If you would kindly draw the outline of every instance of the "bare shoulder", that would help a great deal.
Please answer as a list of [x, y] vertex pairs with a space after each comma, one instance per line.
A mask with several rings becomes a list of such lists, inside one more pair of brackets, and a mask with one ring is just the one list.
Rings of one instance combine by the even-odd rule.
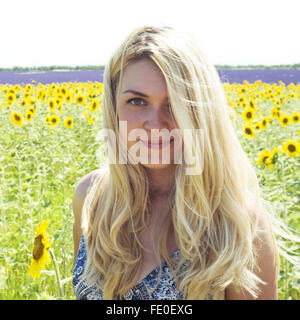
[[[257, 254], [257, 264], [254, 270], [254, 272], [259, 278], [265, 282], [265, 284], [258, 285], [261, 291], [257, 299], [272, 300], [277, 299], [277, 288], [279, 259], [276, 242], [269, 217], [269, 214], [261, 202], [257, 203], [254, 198], [249, 198], [247, 201], [247, 208], [249, 213], [250, 219], [257, 223], [257, 232], [254, 237], [253, 246]], [[253, 296], [245, 292], [237, 293], [232, 285], [226, 289], [226, 299], [233, 299], [231, 300], [241, 299], [252, 300]]]
[[85, 197], [89, 188], [92, 184], [94, 180], [94, 179], [103, 174], [105, 170], [103, 169], [96, 169], [82, 177], [78, 182], [75, 189], [73, 197], [73, 210], [75, 206], [74, 214], [75, 218], [75, 219], [80, 217], [77, 217], [78, 214], [81, 215], [81, 211]]
[[254, 198], [255, 197], [249, 197], [247, 200], [247, 207], [250, 218], [252, 221], [257, 223], [257, 234], [254, 240], [255, 244], [259, 245], [259, 243], [271, 244], [274, 241], [273, 234], [272, 226], [270, 221], [269, 214], [261, 201], [256, 202]]
[[75, 262], [76, 254], [78, 250], [80, 239], [82, 234], [81, 221], [82, 210], [85, 198], [89, 189], [92, 185], [96, 178], [100, 176], [105, 172], [107, 168], [101, 169], [96, 169], [82, 177], [78, 182], [75, 188], [72, 205], [73, 207], [74, 218], [73, 229], [74, 252], [74, 264]]

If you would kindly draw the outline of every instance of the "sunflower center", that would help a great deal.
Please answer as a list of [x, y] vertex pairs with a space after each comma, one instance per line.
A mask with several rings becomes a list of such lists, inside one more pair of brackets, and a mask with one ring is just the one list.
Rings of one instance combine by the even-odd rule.
[[15, 119], [16, 121], [20, 121], [20, 117], [17, 115], [15, 115]]
[[42, 257], [44, 248], [44, 244], [42, 242], [43, 236], [41, 235], [37, 235], [39, 236], [35, 237], [34, 243], [33, 254], [33, 258], [37, 261]]
[[251, 135], [252, 134], [252, 130], [250, 128], [246, 128], [245, 131], [246, 134]]
[[287, 117], [286, 119], [285, 117], [283, 120], [284, 123], [287, 123], [288, 121]]
[[270, 156], [267, 156], [263, 157], [263, 163], [267, 164], [266, 163], [266, 162], [269, 157]]
[[296, 150], [296, 149], [295, 145], [291, 144], [288, 145], [288, 150], [291, 152], [295, 152]]
[[247, 112], [246, 116], [248, 117], [246, 118], [251, 118], [252, 117], [252, 113], [251, 112]]

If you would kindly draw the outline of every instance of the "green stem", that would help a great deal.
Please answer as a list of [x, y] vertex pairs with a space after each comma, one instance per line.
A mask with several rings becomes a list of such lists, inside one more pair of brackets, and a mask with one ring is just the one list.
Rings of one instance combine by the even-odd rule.
[[56, 261], [54, 253], [52, 249], [53, 248], [49, 248], [49, 250], [50, 256], [54, 266], [57, 283], [57, 286], [59, 294], [60, 299], [63, 299], [64, 295], [63, 288], [60, 276], [60, 274], [57, 262]]

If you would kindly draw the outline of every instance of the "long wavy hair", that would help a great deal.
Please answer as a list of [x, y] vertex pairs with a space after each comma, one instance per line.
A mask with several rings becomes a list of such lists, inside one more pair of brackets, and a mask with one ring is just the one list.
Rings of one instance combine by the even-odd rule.
[[[204, 299], [212, 289], [216, 298], [221, 298], [226, 287], [230, 284], [248, 291], [256, 298], [259, 291], [259, 284], [264, 282], [253, 273], [256, 263], [256, 252], [252, 242], [258, 234], [258, 224], [255, 215], [251, 215], [249, 203], [257, 203], [256, 208], [264, 203], [255, 171], [242, 148], [237, 137], [229, 115], [229, 110], [221, 81], [215, 68], [199, 47], [197, 41], [189, 34], [182, 34], [170, 27], [143, 26], [136, 29], [127, 37], [111, 57], [104, 70], [103, 109], [103, 128], [114, 130], [119, 144], [119, 122], [116, 106], [116, 101], [124, 69], [130, 63], [144, 58], [151, 59], [161, 70], [166, 82], [171, 109], [179, 129], [191, 128], [203, 130], [204, 148], [196, 149], [191, 141], [183, 141], [186, 149], [203, 160], [203, 170], [201, 174], [185, 175], [186, 163], [177, 165], [174, 186], [169, 199], [169, 212], [161, 228], [159, 243], [156, 253], [159, 261], [166, 261], [175, 279], [179, 291], [183, 293], [184, 299]], [[150, 220], [149, 182], [145, 169], [141, 164], [112, 164], [109, 160], [109, 164], [94, 182], [88, 193], [84, 203], [82, 215], [82, 226], [87, 246], [87, 264], [82, 278], [92, 284], [97, 282], [102, 291], [104, 299], [121, 299], [137, 283], [142, 264], [142, 245], [139, 239], [139, 234]], [[168, 231], [173, 226], [180, 253], [175, 262], [169, 257], [166, 243]]]

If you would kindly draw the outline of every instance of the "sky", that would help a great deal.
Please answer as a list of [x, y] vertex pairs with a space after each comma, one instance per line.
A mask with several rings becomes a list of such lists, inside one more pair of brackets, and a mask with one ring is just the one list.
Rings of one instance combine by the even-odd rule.
[[137, 27], [147, 24], [158, 25], [168, 25], [191, 33], [198, 41], [201, 48], [215, 65], [255, 65], [259, 64], [268, 65], [300, 63], [299, 20], [300, 0], [152, 0], [25, 0], [1, 0], [0, 31], [1, 36], [0, 45], [0, 68], [51, 66], [72, 66], [105, 65], [113, 52], [129, 33]]

